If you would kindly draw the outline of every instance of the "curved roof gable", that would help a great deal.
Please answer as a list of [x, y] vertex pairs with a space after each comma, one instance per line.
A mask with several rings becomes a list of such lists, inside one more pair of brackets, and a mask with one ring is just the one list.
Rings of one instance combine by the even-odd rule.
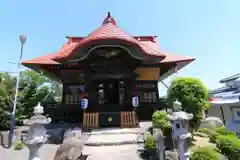
[[[110, 12], [106, 18], [105, 18], [102, 26], [89, 34], [88, 36], [84, 38], [82, 37], [78, 37], [78, 41], [70, 41], [70, 44], [66, 44], [66, 46], [62, 48], [62, 49], [59, 54], [54, 57], [55, 60], [64, 58], [69, 56], [75, 53], [78, 49], [91, 42], [99, 40], [120, 40], [137, 46], [144, 54], [148, 56], [152, 56], [161, 58], [165, 58], [165, 55], [151, 47], [148, 46], [142, 43], [138, 40], [117, 26], [116, 21], [111, 17]], [[71, 39], [70, 37], [67, 38]]]

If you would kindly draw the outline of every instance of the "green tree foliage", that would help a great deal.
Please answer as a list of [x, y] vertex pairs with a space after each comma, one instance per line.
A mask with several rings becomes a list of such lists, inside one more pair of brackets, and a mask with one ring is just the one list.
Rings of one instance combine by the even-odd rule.
[[[15, 114], [15, 124], [20, 125], [22, 124], [22, 120], [26, 118], [29, 118], [32, 114], [33, 107], [39, 102], [40, 102], [48, 95], [47, 99], [54, 99], [55, 95], [56, 95], [55, 91], [57, 82], [52, 82], [51, 80], [44, 76], [34, 71], [26, 70], [21, 73], [19, 87], [18, 101]], [[6, 73], [0, 73], [0, 129], [8, 129], [9, 125], [10, 117], [13, 105], [14, 96], [15, 94], [16, 76]]]
[[167, 100], [170, 107], [172, 106], [173, 102], [177, 100], [181, 102], [182, 104], [183, 109], [187, 112], [191, 113], [195, 116], [191, 122], [191, 126], [192, 125], [196, 126], [203, 117], [203, 111], [207, 109], [210, 105], [208, 99], [208, 90], [205, 86], [200, 80], [196, 78], [183, 77], [181, 78], [177, 78], [173, 81], [168, 90], [167, 95]]

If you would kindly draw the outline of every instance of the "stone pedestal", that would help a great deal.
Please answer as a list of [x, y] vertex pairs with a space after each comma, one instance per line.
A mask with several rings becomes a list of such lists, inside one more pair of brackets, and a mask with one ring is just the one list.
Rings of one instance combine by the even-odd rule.
[[28, 160], [40, 160], [40, 157], [39, 150], [42, 146], [44, 144], [33, 144], [35, 145], [26, 144], [29, 150], [29, 156]]
[[164, 136], [162, 130], [157, 128], [154, 128], [153, 130], [153, 134], [155, 138], [156, 141], [157, 155], [159, 159], [160, 160], [165, 160], [165, 149], [164, 140]]

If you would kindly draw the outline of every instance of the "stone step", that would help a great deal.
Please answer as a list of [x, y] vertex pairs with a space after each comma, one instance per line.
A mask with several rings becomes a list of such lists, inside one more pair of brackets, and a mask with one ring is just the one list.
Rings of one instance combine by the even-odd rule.
[[83, 135], [107, 135], [122, 134], [138, 134], [144, 131], [142, 128], [122, 128], [124, 129], [116, 128], [111, 128], [109, 129], [95, 129], [90, 132], [84, 132]]
[[87, 160], [114, 160], [138, 160], [140, 159], [139, 154], [137, 151], [138, 147], [139, 149], [138, 145], [134, 144], [136, 145], [131, 144], [133, 145], [115, 146], [107, 146], [95, 147], [85, 146], [84, 150], [83, 151], [83, 155], [88, 155]]
[[137, 144], [138, 142], [138, 134], [129, 133], [127, 134], [115, 134], [103, 135], [105, 134], [90, 135], [87, 140], [85, 144], [85, 146], [107, 146], [116, 145], [133, 144]]

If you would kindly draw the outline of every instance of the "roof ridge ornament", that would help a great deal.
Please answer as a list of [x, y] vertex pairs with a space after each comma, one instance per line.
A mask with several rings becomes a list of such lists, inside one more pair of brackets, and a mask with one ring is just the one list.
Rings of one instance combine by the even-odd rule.
[[112, 17], [110, 12], [108, 12], [107, 17], [105, 19], [104, 18], [103, 25], [111, 23], [111, 24], [116, 25], [116, 22], [114, 18]]

